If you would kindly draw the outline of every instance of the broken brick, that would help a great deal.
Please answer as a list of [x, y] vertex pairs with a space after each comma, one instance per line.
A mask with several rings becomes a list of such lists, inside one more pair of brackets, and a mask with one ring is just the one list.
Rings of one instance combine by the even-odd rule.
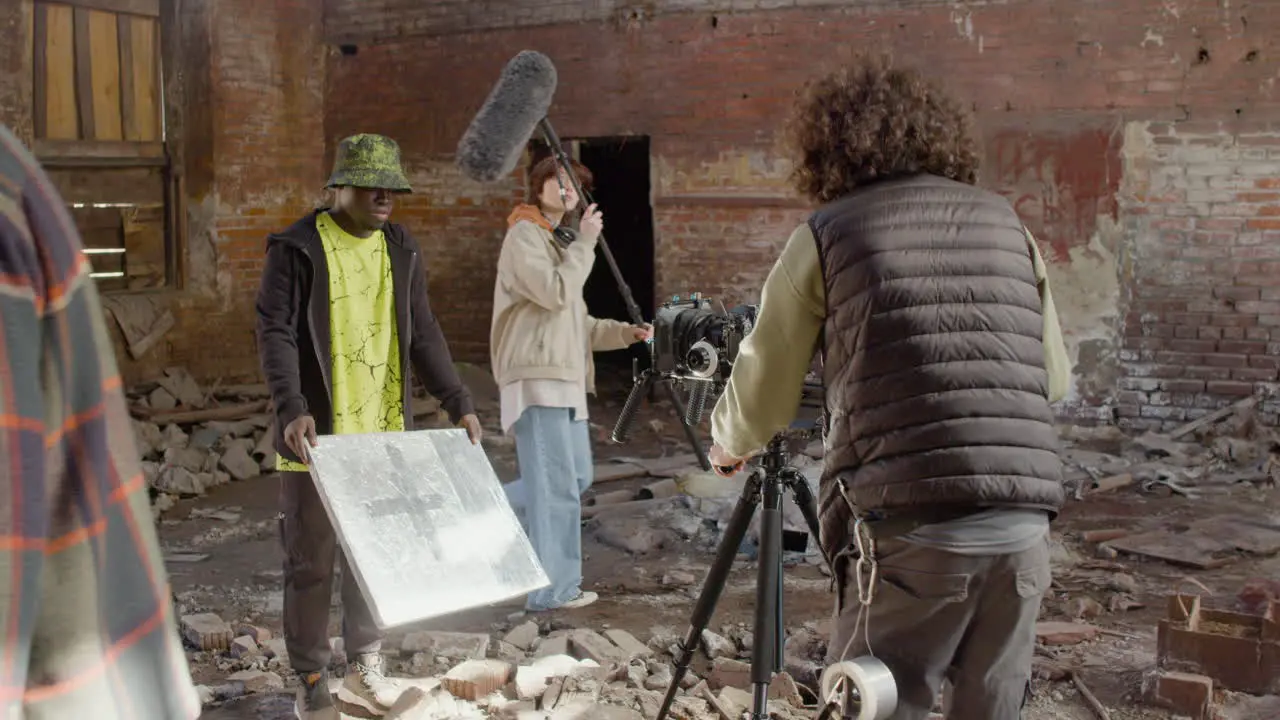
[[1036, 630], [1037, 640], [1044, 645], [1074, 645], [1094, 639], [1097, 635], [1098, 628], [1091, 625], [1078, 623], [1051, 621], [1037, 622]]
[[452, 668], [441, 680], [442, 685], [454, 696], [465, 700], [474, 701], [486, 696], [506, 685], [512, 674], [512, 667], [508, 663], [498, 660], [468, 660]]
[[1209, 720], [1212, 716], [1213, 680], [1208, 676], [1170, 671], [1159, 672], [1148, 678], [1147, 687], [1147, 701], [1154, 705], [1171, 710], [1179, 715], [1189, 716], [1194, 720]]

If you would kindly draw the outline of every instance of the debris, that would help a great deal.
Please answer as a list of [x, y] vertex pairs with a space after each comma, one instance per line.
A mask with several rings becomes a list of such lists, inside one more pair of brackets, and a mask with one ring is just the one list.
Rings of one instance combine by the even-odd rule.
[[1071, 678], [1075, 686], [1099, 720], [1110, 720], [1110, 714], [1106, 707], [1102, 704], [1087, 685], [1081, 676], [1078, 672], [1072, 671]]
[[733, 642], [709, 630], [703, 629], [701, 636], [703, 645], [709, 657], [713, 659], [725, 657], [734, 657], [737, 653], [737, 647]]
[[197, 382], [185, 368], [171, 367], [165, 369], [164, 373], [156, 382], [174, 397], [182, 407], [191, 410], [198, 410], [205, 407], [205, 395], [201, 390]]
[[1134, 483], [1134, 477], [1129, 473], [1120, 474], [1104, 477], [1093, 482], [1090, 487], [1090, 493], [1102, 493], [1130, 486]]
[[144, 416], [147, 420], [159, 424], [169, 423], [190, 425], [213, 421], [231, 421], [244, 419], [250, 416], [264, 412], [269, 406], [269, 402], [264, 400], [241, 404], [194, 410], [180, 410], [150, 413]]
[[525, 651], [531, 650], [539, 638], [539, 629], [537, 624], [532, 621], [527, 621], [514, 628], [503, 638], [504, 642], [509, 643], [519, 649]]
[[228, 677], [229, 681], [243, 683], [248, 692], [256, 693], [284, 689], [284, 684], [282, 678], [274, 672], [259, 670], [243, 670]]
[[650, 520], [644, 517], [611, 517], [606, 524], [594, 518], [590, 524], [593, 532], [598, 540], [607, 545], [635, 554], [644, 554], [660, 549], [672, 541], [671, 533], [662, 529], [655, 528]]
[[412, 655], [416, 653], [425, 653], [434, 657], [443, 657], [453, 660], [484, 659], [491, 639], [487, 634], [427, 631], [409, 634], [404, 638], [401, 649], [402, 654]]
[[1280, 552], [1280, 528], [1264, 519], [1233, 517], [1214, 517], [1192, 523], [1185, 532], [1156, 531], [1134, 535], [1108, 542], [1107, 545], [1123, 553], [1146, 556], [1175, 564], [1205, 569], [1220, 567], [1237, 561], [1241, 552], [1262, 556], [1269, 556]]
[[1085, 531], [1081, 535], [1081, 539], [1087, 543], [1096, 543], [1105, 542], [1118, 539], [1129, 535], [1131, 531], [1126, 529], [1114, 528], [1116, 529], [1101, 529]]
[[662, 585], [669, 587], [682, 587], [694, 585], [697, 581], [696, 576], [690, 572], [679, 570], [673, 570], [664, 574], [661, 581]]
[[657, 499], [674, 497], [680, 494], [680, 489], [675, 479], [667, 478], [666, 479], [653, 483], [641, 488], [637, 494], [637, 498], [641, 500]]
[[1280, 603], [1273, 601], [1262, 616], [1203, 608], [1199, 596], [1187, 595], [1174, 595], [1169, 598], [1166, 618], [1160, 620], [1157, 629], [1157, 666], [1162, 669], [1188, 671], [1208, 676], [1225, 689], [1262, 695], [1280, 693], [1280, 620]]
[[241, 659], [258, 653], [259, 649], [258, 645], [254, 638], [246, 635], [235, 638], [232, 642], [230, 649], [231, 655], [236, 658]]
[[1213, 680], [1207, 676], [1173, 671], [1156, 671], [1144, 677], [1144, 689], [1143, 694], [1147, 702], [1153, 705], [1174, 711], [1180, 715], [1187, 716], [1195, 720], [1210, 720], [1213, 695]]
[[635, 636], [625, 630], [614, 629], [604, 630], [604, 636], [610, 640], [627, 656], [627, 660], [633, 660], [637, 658], [646, 658], [653, 655], [653, 651], [646, 645], [635, 638]]
[[228, 472], [232, 478], [241, 481], [256, 477], [260, 474], [260, 465], [255, 461], [241, 444], [235, 444], [230, 446], [220, 459], [220, 466]]
[[191, 645], [200, 650], [229, 650], [233, 637], [231, 626], [215, 614], [209, 613], [182, 616], [180, 625], [183, 638]]
[[442, 686], [459, 699], [475, 701], [505, 686], [512, 674], [512, 668], [508, 663], [498, 660], [488, 659], [484, 660], [467, 660], [451, 669], [441, 680]]
[[1098, 635], [1098, 628], [1092, 625], [1068, 622], [1050, 621], [1037, 622], [1036, 631], [1037, 638], [1040, 643], [1047, 646], [1064, 645], [1073, 645], [1092, 640]]
[[585, 659], [590, 659], [602, 666], [607, 667], [612, 664], [624, 664], [629, 660], [628, 653], [615, 645], [598, 633], [591, 630], [579, 629], [572, 631], [569, 635], [570, 645], [576, 656]]
[[205, 553], [176, 552], [172, 553], [166, 553], [163, 557], [165, 562], [178, 563], [196, 563], [203, 562], [209, 559], [209, 554]]
[[1255, 395], [1236, 402], [1228, 406], [1183, 425], [1167, 434], [1168, 438], [1175, 440], [1213, 424], [1234, 414], [1253, 408], [1258, 402], [1259, 398]]

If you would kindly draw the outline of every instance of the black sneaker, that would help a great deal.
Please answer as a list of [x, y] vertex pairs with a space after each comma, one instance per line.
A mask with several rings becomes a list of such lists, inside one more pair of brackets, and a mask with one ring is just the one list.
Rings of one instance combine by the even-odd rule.
[[295, 705], [295, 714], [298, 720], [342, 720], [339, 711], [335, 705], [329, 687], [328, 676], [326, 672], [313, 672], [300, 676], [301, 683], [297, 693]]

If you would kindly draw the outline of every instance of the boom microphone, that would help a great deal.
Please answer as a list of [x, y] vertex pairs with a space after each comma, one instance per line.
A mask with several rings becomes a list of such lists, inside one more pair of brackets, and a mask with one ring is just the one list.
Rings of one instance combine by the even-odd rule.
[[495, 86], [459, 142], [456, 163], [466, 176], [480, 182], [493, 182], [508, 176], [516, 168], [537, 125], [546, 117], [557, 85], [557, 72], [551, 60], [542, 53], [528, 50], [519, 53], [508, 62]]

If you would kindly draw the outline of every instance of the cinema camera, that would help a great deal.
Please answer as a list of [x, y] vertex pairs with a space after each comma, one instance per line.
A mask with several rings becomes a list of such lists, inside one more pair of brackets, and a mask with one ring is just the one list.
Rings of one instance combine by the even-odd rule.
[[637, 361], [633, 372], [634, 384], [611, 435], [614, 442], [625, 443], [629, 438], [631, 426], [651, 385], [656, 382], [670, 382], [677, 390], [687, 392], [687, 401], [676, 402], [683, 424], [692, 441], [697, 443], [691, 427], [700, 423], [708, 398], [719, 394], [727, 382], [741, 343], [754, 327], [758, 305], [741, 305], [728, 312], [720, 302], [692, 293], [686, 300], [678, 296], [657, 308], [653, 322], [653, 336], [649, 344], [649, 367], [640, 372]]

